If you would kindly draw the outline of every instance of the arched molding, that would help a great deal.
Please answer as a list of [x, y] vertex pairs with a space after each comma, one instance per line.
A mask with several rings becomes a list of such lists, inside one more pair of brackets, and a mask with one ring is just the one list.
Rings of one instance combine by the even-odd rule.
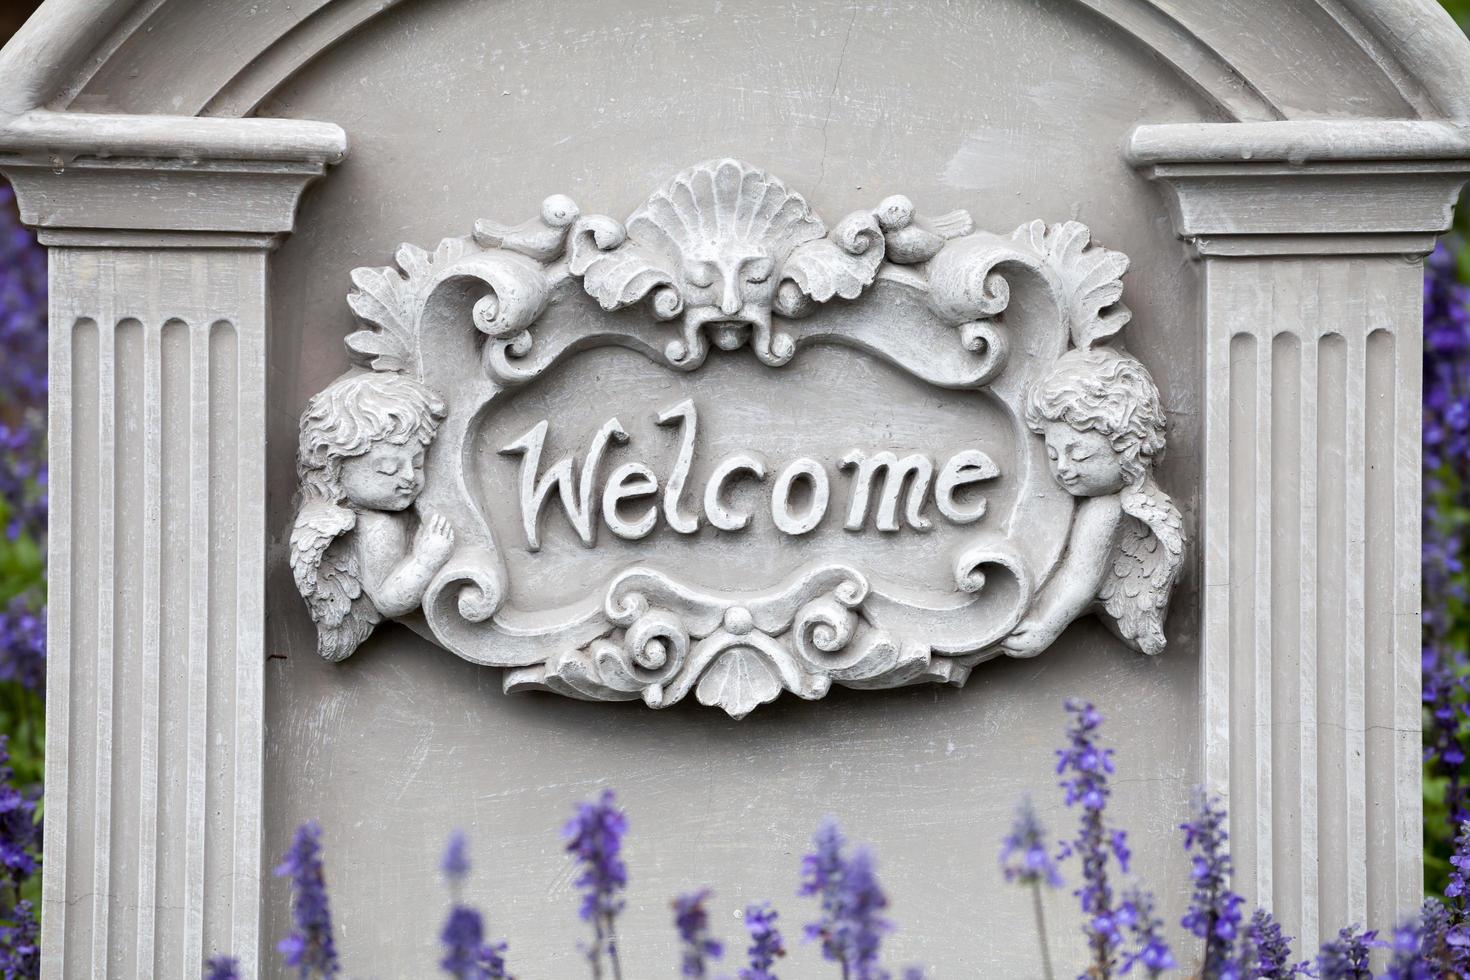
[[[250, 116], [274, 89], [335, 44], [402, 1], [388, 0], [261, 0], [248, 6], [219, 0], [48, 0], [0, 55], [0, 121], [36, 107], [118, 113]], [[1205, 95], [1226, 121], [1250, 122], [1330, 116], [1342, 117], [1470, 119], [1470, 44], [1434, 0], [1312, 0], [1294, 5], [1291, 20], [1337, 46], [1336, 56], [1313, 65], [1294, 66], [1290, 80], [1227, 33], [1211, 36], [1206, 27], [1207, 4], [1191, 9], [1158, 0], [1071, 0], [1136, 41]], [[232, 47], [182, 63], [166, 55], [183, 47], [193, 49], [220, 30], [230, 30]], [[1303, 91], [1326, 93], [1315, 106], [1292, 96]]]

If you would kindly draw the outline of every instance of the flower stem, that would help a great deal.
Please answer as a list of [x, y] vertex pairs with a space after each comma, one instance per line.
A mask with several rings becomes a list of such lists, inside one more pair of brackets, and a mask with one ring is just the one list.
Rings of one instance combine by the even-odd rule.
[[1049, 951], [1049, 944], [1045, 922], [1040, 883], [1039, 880], [1032, 883], [1033, 902], [1043, 969], [1044, 980], [1054, 980], [1054, 974]]
[[622, 980], [622, 974], [617, 949], [617, 942], [613, 915], [609, 914], [607, 918], [606, 931], [606, 942], [608, 957], [612, 972], [613, 980]]

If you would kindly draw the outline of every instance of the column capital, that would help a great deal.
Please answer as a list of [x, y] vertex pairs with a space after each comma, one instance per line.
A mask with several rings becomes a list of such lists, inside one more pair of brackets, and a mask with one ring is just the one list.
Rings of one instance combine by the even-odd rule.
[[305, 186], [346, 154], [346, 134], [335, 124], [295, 120], [109, 115], [37, 110], [28, 111], [0, 128], [0, 169], [14, 186], [22, 220], [36, 228], [41, 242], [50, 246], [126, 248], [273, 248], [294, 226], [296, 205]]
[[1446, 122], [1398, 120], [1364, 121], [1317, 120], [1251, 123], [1143, 125], [1133, 131], [1125, 155], [1147, 178], [1161, 182], [1177, 234], [1191, 243], [1200, 256], [1345, 255], [1379, 253], [1421, 255], [1433, 250], [1435, 239], [1449, 228], [1459, 191], [1470, 175], [1470, 129]]

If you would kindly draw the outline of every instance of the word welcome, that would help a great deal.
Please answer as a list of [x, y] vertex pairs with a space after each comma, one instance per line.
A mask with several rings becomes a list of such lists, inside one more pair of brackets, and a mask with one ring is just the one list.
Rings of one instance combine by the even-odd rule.
[[[638, 541], [655, 530], [660, 515], [677, 534], [695, 534], [702, 518], [718, 530], [733, 532], [748, 528], [754, 512], [732, 506], [728, 491], [742, 480], [764, 485], [768, 474], [766, 461], [754, 453], [736, 452], [721, 459], [698, 494], [687, 486], [695, 451], [698, 422], [694, 402], [686, 400], [659, 413], [658, 424], [680, 427], [679, 451], [664, 481], [648, 466], [638, 461], [624, 462], [613, 469], [597, 492], [602, 462], [609, 445], [627, 443], [631, 438], [615, 416], [602, 425], [593, 437], [578, 474], [574, 458], [569, 454], [541, 473], [541, 458], [549, 424], [545, 419], [498, 452], [521, 457], [518, 487], [523, 526], [528, 549], [539, 551], [541, 514], [554, 493], [584, 546], [595, 546], [599, 499], [601, 520], [615, 536]], [[1000, 476], [1000, 470], [986, 453], [971, 449], [956, 452], [939, 467], [927, 456], [917, 452], [901, 457], [888, 450], [871, 454], [855, 448], [844, 455], [838, 468], [851, 476], [845, 530], [863, 532], [873, 511], [873, 525], [879, 532], [898, 532], [901, 521], [913, 530], [926, 531], [933, 526], [922, 512], [931, 496], [938, 511], [947, 521], [962, 525], [976, 522], [986, 514], [987, 502], [983, 495], [964, 502], [956, 497], [959, 490]], [[832, 482], [825, 467], [812, 457], [799, 457], [779, 469], [771, 483], [769, 506], [774, 525], [783, 533], [799, 537], [814, 530], [827, 515]], [[703, 507], [685, 505], [686, 490]]]

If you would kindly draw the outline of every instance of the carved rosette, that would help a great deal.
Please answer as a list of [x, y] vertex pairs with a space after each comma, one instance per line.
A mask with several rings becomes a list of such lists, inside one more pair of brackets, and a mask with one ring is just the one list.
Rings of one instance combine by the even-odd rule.
[[[403, 244], [392, 267], [354, 270], [348, 303], [365, 326], [345, 340], [361, 372], [404, 375], [445, 399], [448, 409], [428, 454], [418, 514], [446, 515], [456, 545], [421, 591], [422, 614], [404, 622], [471, 661], [505, 667], [507, 691], [544, 690], [596, 701], [640, 700], [656, 709], [693, 697], [739, 718], [784, 692], [819, 700], [831, 687], [884, 688], [919, 682], [963, 683], [973, 665], [997, 655], [1033, 655], [1076, 615], [1097, 611], [1131, 644], [1156, 653], [1183, 543], [1177, 510], [1152, 480], [1164, 419], [1134, 439], [1139, 400], [1158, 399], [1145, 370], [1115, 343], [1131, 312], [1120, 303], [1127, 257], [1092, 243], [1089, 230], [1078, 222], [1026, 224], [1007, 237], [976, 230], [965, 211], [927, 219], [900, 195], [827, 226], [802, 196], [765, 171], [728, 158], [679, 172], [624, 221], [583, 213], [569, 197], [549, 196], [537, 217], [513, 227], [479, 220], [470, 235], [445, 240], [432, 252]], [[474, 435], [505, 393], [534, 382], [553, 366], [593, 346], [625, 346], [674, 371], [696, 372], [716, 350], [750, 349], [764, 369], [779, 370], [807, 343], [847, 344], [943, 389], [986, 392], [1009, 410], [1022, 440], [1016, 468], [1021, 489], [1011, 510], [977, 525], [969, 544], [940, 558], [952, 567], [953, 591], [925, 596], [857, 564], [817, 562], [778, 582], [716, 590], [692, 584], [654, 559], [628, 567], [583, 601], [552, 609], [520, 609], [508, 600], [507, 565], [468, 472]], [[1117, 460], [1115, 485], [1080, 494], [1068, 469], [1067, 431], [1101, 436]], [[345, 518], [315, 543], [319, 562], [362, 530]], [[1070, 530], [1077, 520], [1112, 551], [1083, 555]], [[1132, 388], [1106, 380], [1124, 362]], [[575, 316], [545, 316], [552, 307], [584, 309]], [[1093, 589], [1084, 605], [1064, 599]], [[864, 303], [883, 315], [860, 315]]]

